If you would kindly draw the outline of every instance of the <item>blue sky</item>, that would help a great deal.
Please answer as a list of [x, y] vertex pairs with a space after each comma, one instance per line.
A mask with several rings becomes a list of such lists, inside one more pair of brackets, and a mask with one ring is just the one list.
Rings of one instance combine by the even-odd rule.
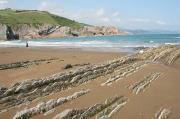
[[180, 12], [179, 14], [180, 9], [179, 4], [180, 6], [180, 0], [0, 0], [0, 9], [6, 8], [8, 7], [18, 9], [31, 9], [46, 10], [56, 14], [76, 20], [80, 22], [96, 25], [116, 26], [122, 28], [133, 29], [137, 29], [160, 30], [176, 30], [180, 31]]

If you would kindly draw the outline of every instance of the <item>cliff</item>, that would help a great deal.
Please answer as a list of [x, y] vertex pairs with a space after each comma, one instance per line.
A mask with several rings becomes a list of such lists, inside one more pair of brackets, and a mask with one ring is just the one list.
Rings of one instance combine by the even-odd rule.
[[3, 10], [0, 10], [0, 40], [6, 40], [23, 39], [44, 38], [48, 38], [69, 37], [86, 36], [113, 35], [126, 34], [126, 33], [114, 27], [106, 27], [92, 26], [76, 22], [76, 21], [72, 20], [52, 14], [44, 11], [30, 10], [18, 10], [7, 9]]

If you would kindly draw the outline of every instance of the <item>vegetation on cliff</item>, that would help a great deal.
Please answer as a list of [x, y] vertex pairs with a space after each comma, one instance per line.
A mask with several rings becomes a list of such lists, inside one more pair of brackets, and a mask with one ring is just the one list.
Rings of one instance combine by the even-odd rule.
[[13, 26], [24, 24], [30, 25], [33, 26], [37, 26], [45, 24], [49, 24], [56, 25], [67, 26], [76, 29], [78, 29], [84, 26], [84, 24], [79, 23], [73, 20], [68, 19], [63, 17], [58, 16], [45, 11], [31, 10], [19, 10], [7, 9], [3, 9], [5, 10], [0, 10], [0, 24], [3, 24]]

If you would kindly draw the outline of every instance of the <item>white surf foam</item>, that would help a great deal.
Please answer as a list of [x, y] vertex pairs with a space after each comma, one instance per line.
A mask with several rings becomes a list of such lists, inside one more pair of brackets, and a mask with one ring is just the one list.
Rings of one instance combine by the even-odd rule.
[[[49, 41], [29, 41], [28, 43], [30, 47], [58, 47], [67, 48], [65, 47], [76, 48], [91, 47], [108, 48], [131, 48], [135, 47], [133, 48], [140, 47], [156, 47], [160, 45], [161, 44], [155, 43], [157, 44], [153, 43], [149, 43], [133, 42], [118, 42], [102, 41], [98, 41], [94, 40], [94, 41], [63, 41], [58, 42], [56, 41], [57, 42]], [[27, 44], [25, 43], [27, 42], [19, 40], [17, 41], [6, 41], [0, 42], [0, 47], [10, 47], [12, 46], [23, 47]]]
[[59, 42], [43, 42], [45, 41], [40, 42], [32, 41], [27, 42], [29, 43], [29, 46], [38, 46], [42, 47], [40, 46], [44, 47], [42, 46], [50, 47], [52, 46], [59, 47], [57, 46], [62, 47], [104, 47], [102, 46], [107, 47], [112, 47], [110, 43], [105, 41], [87, 41], [77, 42], [71, 41], [73, 42], [68, 41], [68, 42], [65, 41], [61, 42], [63, 41]]
[[180, 43], [165, 43], [165, 45], [180, 45]]
[[[29, 40], [28, 43], [30, 47], [47, 47], [64, 48], [74, 48], [89, 49], [93, 49], [98, 51], [100, 49], [104, 51], [122, 51], [122, 49], [132, 49], [140, 47], [157, 47], [164, 44], [160, 43], [154, 43], [156, 42], [148, 43], [138, 42], [120, 41], [115, 41], [117, 42], [111, 41], [101, 41], [95, 40], [87, 41], [89, 40], [83, 41], [64, 41], [66, 40], [60, 41], [55, 41], [47, 40], [49, 41], [41, 40], [42, 41]], [[0, 47], [25, 47], [26, 45], [26, 41], [20, 40], [16, 40], [18, 41], [4, 41], [0, 42]], [[180, 43], [164, 43], [166, 44], [170, 44], [177, 45], [177, 44], [179, 45]]]
[[24, 41], [24, 43], [20, 40], [16, 40], [18, 41], [1, 41], [0, 43], [0, 47], [12, 47], [17, 46], [17, 47], [21, 46], [25, 46], [26, 45]]

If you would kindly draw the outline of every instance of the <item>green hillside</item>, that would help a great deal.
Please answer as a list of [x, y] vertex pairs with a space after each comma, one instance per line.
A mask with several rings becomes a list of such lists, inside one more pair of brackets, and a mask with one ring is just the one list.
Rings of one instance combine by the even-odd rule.
[[82, 24], [77, 22], [69, 19], [52, 14], [48, 12], [43, 11], [31, 10], [20, 10], [4, 9], [5, 10], [0, 10], [0, 24], [13, 25], [13, 26], [16, 25], [26, 24], [36, 26], [44, 24], [50, 24], [57, 25], [68, 26], [72, 28], [77, 29], [81, 28], [84, 25]]

